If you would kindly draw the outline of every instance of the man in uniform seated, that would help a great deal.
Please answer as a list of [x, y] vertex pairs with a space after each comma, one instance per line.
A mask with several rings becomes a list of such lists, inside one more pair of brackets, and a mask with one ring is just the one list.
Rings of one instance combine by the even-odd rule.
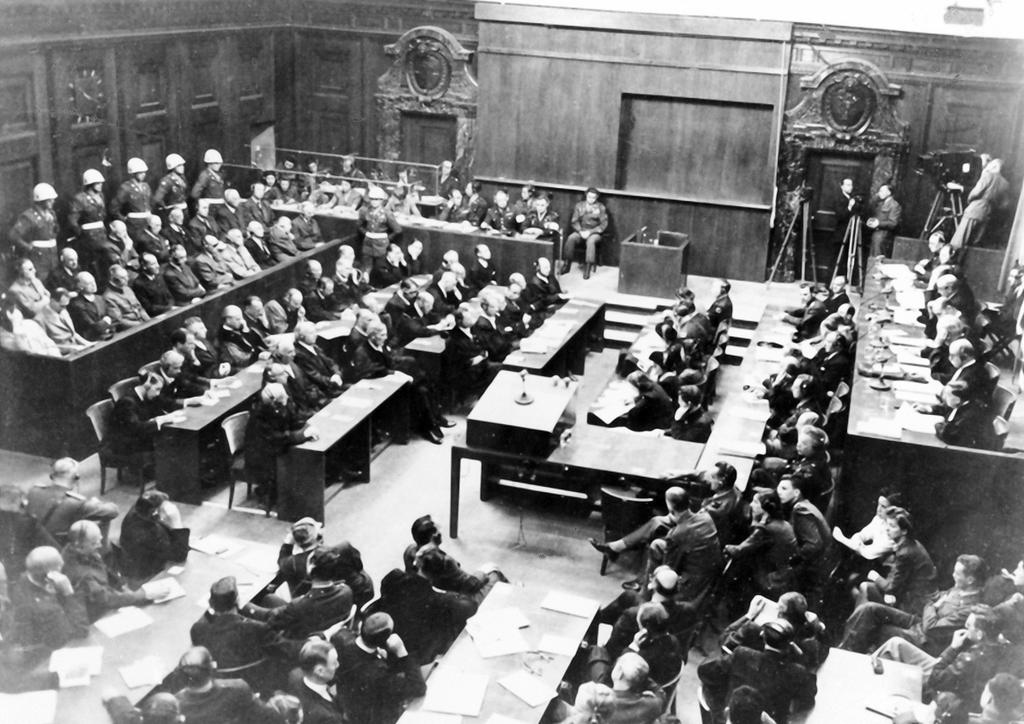
[[353, 615], [355, 606], [353, 590], [344, 582], [348, 567], [341, 552], [331, 547], [317, 548], [310, 558], [310, 573], [311, 583], [309, 591], [286, 604], [268, 612], [267, 621], [271, 629], [281, 633], [284, 638], [292, 642], [300, 643], [311, 635], [322, 632], [343, 621], [348, 620]]
[[49, 650], [61, 648], [71, 640], [85, 637], [88, 633], [89, 621], [83, 600], [75, 595], [71, 582], [62, 572], [63, 560], [59, 552], [53, 547], [39, 547], [31, 551], [25, 559], [25, 570], [11, 588], [11, 602], [13, 606], [13, 626], [10, 637], [13, 642], [25, 647]]
[[67, 457], [55, 460], [52, 465], [48, 484], [35, 484], [27, 493], [27, 512], [37, 520], [58, 541], [63, 543], [72, 524], [81, 520], [89, 520], [99, 524], [104, 533], [108, 530], [110, 522], [120, 514], [116, 503], [103, 501], [95, 497], [87, 498], [79, 493], [80, 476], [78, 462], [71, 458]]
[[595, 187], [586, 189], [585, 200], [575, 205], [570, 222], [571, 231], [566, 240], [563, 248], [562, 274], [570, 271], [577, 246], [581, 243], [585, 244], [585, 260], [582, 278], [588, 279], [597, 266], [597, 248], [608, 226], [608, 215], [605, 205], [598, 201], [599, 193]]

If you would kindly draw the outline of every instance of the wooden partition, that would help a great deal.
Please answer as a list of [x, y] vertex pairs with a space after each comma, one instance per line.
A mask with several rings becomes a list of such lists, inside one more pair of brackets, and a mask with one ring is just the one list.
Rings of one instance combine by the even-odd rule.
[[98, 343], [83, 351], [64, 358], [51, 358], [0, 351], [0, 398], [5, 402], [0, 408], [0, 448], [51, 457], [65, 454], [80, 458], [94, 452], [96, 447], [94, 434], [84, 412], [89, 405], [106, 397], [110, 384], [136, 373], [139, 367], [158, 358], [168, 347], [169, 335], [189, 317], [199, 315], [205, 322], [211, 338], [216, 336], [223, 308], [230, 304], [241, 305], [247, 296], [255, 294], [266, 300], [278, 297], [300, 280], [305, 260], [314, 259], [331, 269], [337, 257], [337, 247], [347, 240], [340, 239], [298, 256], [294, 261], [264, 271], [228, 289], [211, 295], [197, 303], [170, 311], [107, 341]]
[[617, 223], [613, 242], [603, 252], [604, 263], [617, 263], [619, 241], [643, 225], [682, 232], [692, 238], [691, 265], [693, 273], [763, 279], [780, 125], [788, 66], [790, 28], [789, 24], [487, 4], [478, 4], [480, 105], [475, 171], [487, 181], [514, 185], [531, 178], [556, 192], [556, 209], [566, 215], [588, 185], [600, 188]]

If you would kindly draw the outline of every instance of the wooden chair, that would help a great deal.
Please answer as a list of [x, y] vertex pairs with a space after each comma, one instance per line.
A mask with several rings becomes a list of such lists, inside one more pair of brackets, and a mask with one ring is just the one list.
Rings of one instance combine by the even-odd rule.
[[97, 439], [101, 479], [100, 495], [104, 494], [106, 486], [106, 472], [108, 467], [116, 468], [118, 482], [122, 481], [122, 468], [128, 465], [128, 461], [118, 456], [113, 455], [106, 450], [104, 442], [109, 428], [109, 419], [115, 403], [108, 399], [99, 401], [88, 407], [85, 413], [92, 425]]
[[[626, 489], [601, 487], [601, 502], [605, 541], [617, 540], [640, 526], [652, 516], [655, 502], [653, 498], [645, 496], [638, 497]], [[600, 570], [601, 576], [605, 575], [609, 556], [603, 555]]]
[[139, 370], [140, 377], [144, 376], [150, 373], [156, 373], [160, 368], [160, 360], [156, 360], [140, 367]]
[[116, 402], [123, 397], [137, 385], [139, 384], [139, 376], [134, 376], [117, 381], [108, 388], [108, 392], [113, 402]]
[[668, 694], [663, 713], [669, 715], [676, 714], [676, 704], [679, 682], [686, 664], [686, 652], [684, 652], [683, 659], [678, 673], [670, 680], [662, 685], [662, 690]]
[[992, 411], [998, 416], [1004, 418], [1007, 422], [1010, 418], [1016, 402], [1017, 394], [1012, 390], [1002, 385], [997, 385], [994, 389], [992, 395]]
[[[239, 473], [244, 473], [244, 459], [237, 454], [244, 450], [245, 438], [245, 433], [250, 414], [247, 410], [231, 415], [223, 420], [221, 425], [225, 438], [229, 455], [231, 459], [231, 465], [229, 477], [229, 489], [228, 510], [233, 507], [235, 488], [239, 478]], [[253, 483], [249, 480], [245, 480], [247, 492], [247, 497], [251, 495]]]
[[1007, 420], [1000, 416], [996, 416], [992, 422], [994, 435], [997, 443], [996, 450], [1002, 450], [1005, 445], [1005, 443], [1009, 430], [1009, 426]]
[[714, 400], [716, 396], [717, 382], [718, 372], [722, 362], [716, 357], [709, 358], [705, 367], [704, 396], [703, 402], [705, 406], [709, 406]]

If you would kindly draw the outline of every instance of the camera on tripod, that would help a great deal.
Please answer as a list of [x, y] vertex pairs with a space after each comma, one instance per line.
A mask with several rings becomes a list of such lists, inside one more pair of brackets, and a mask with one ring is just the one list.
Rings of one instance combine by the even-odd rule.
[[964, 188], [970, 188], [979, 178], [982, 168], [981, 160], [975, 149], [956, 150], [944, 149], [920, 154], [917, 158], [915, 172], [931, 178], [939, 188], [944, 188], [951, 183], [958, 184]]

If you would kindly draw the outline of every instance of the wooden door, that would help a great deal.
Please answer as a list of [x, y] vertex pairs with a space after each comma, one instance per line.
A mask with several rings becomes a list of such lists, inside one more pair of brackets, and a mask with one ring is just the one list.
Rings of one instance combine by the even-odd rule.
[[841, 246], [845, 228], [837, 229], [834, 206], [842, 192], [840, 187], [844, 178], [851, 178], [854, 183], [854, 194], [868, 201], [874, 161], [872, 155], [819, 153], [809, 155], [806, 183], [813, 190], [812, 205], [812, 226], [819, 279], [828, 279]]
[[403, 112], [401, 117], [402, 123], [402, 160], [417, 163], [439, 164], [444, 160], [456, 161], [456, 120], [454, 116], [437, 115]]

